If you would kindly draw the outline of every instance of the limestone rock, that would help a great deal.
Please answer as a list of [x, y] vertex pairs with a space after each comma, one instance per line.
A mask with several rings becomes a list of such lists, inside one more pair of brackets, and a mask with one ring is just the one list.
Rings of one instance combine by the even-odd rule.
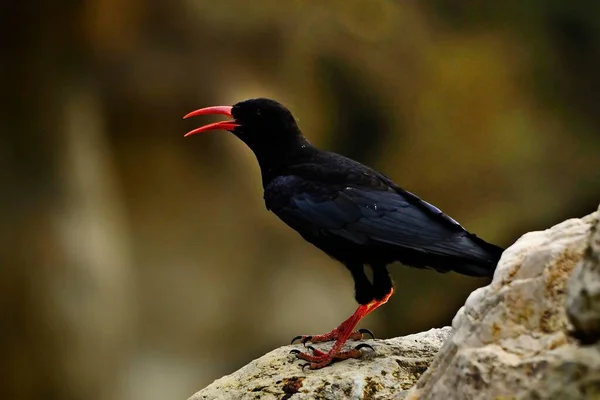
[[[290, 350], [302, 347], [298, 345], [281, 347], [253, 361], [232, 374], [219, 379], [194, 395], [188, 400], [231, 399], [291, 399], [295, 400], [314, 399], [402, 399], [429, 365], [434, 356], [450, 333], [450, 327], [445, 327], [403, 337], [385, 340], [364, 340], [376, 349], [372, 358], [339, 362], [320, 370], [303, 370], [298, 366], [303, 362], [289, 355]], [[314, 345], [322, 350], [323, 346]]]
[[[221, 378], [194, 395], [189, 400], [228, 399], [422, 399], [600, 399], [600, 211], [579, 219], [570, 219], [545, 231], [528, 233], [504, 252], [491, 284], [472, 293], [453, 320], [453, 330], [444, 328], [394, 339], [369, 341], [376, 349], [372, 359], [348, 360], [318, 371], [302, 371], [298, 366], [300, 362], [288, 354], [294, 346], [280, 348], [252, 362], [231, 375]], [[446, 337], [446, 341], [432, 363], [429, 363]]]
[[[453, 332], [428, 370], [409, 394], [408, 399], [596, 399], [600, 398], [600, 351], [598, 347], [582, 345], [568, 333], [573, 329], [566, 316], [566, 284], [576, 265], [582, 260], [591, 227], [598, 223], [598, 212], [579, 219], [571, 219], [544, 231], [525, 234], [503, 254], [491, 284], [472, 293], [453, 321]], [[597, 263], [593, 271], [583, 272], [585, 283], [578, 277], [582, 289], [573, 291], [586, 298], [578, 305], [572, 302], [570, 314], [581, 330], [596, 330], [599, 312]]]
[[594, 343], [600, 341], [600, 219], [599, 218], [591, 230], [583, 261], [577, 266], [567, 287], [567, 314], [571, 322], [574, 326], [573, 334], [587, 343]]

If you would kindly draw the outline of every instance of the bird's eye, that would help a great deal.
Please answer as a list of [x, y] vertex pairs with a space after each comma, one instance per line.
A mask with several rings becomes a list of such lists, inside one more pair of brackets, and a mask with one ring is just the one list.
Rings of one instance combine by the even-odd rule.
[[259, 109], [257, 109], [255, 113], [256, 115], [257, 116], [261, 116], [261, 110]]

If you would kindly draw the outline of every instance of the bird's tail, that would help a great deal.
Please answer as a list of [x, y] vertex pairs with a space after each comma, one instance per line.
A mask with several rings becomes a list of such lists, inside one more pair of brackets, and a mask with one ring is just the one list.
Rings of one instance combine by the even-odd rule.
[[452, 267], [452, 270], [465, 275], [479, 277], [493, 276], [494, 272], [504, 250], [504, 249], [483, 240], [473, 234], [469, 234], [465, 239], [469, 239], [468, 252], [462, 259], [462, 263], [459, 259]]

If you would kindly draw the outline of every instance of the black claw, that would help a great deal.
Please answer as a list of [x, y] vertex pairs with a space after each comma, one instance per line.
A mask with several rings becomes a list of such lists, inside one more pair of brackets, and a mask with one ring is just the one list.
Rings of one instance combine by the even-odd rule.
[[309, 345], [310, 346], [306, 346], [306, 348], [314, 352], [315, 350], [315, 348], [313, 346]]
[[371, 345], [364, 343], [358, 345], [353, 349], [360, 350], [363, 348], [368, 348], [372, 351], [376, 351], [375, 350]]
[[291, 342], [291, 344], [294, 344], [295, 341], [299, 339], [302, 339], [303, 335], [299, 335], [299, 336], [294, 337]]
[[370, 335], [372, 339], [375, 339], [375, 337], [372, 331], [368, 329], [364, 328], [362, 328], [358, 330], [362, 335], [366, 334]]
[[301, 351], [297, 349], [292, 349], [289, 354], [297, 354], [301, 353]]
[[308, 366], [309, 368], [311, 363], [310, 362], [306, 362], [308, 363], [300, 364], [300, 366], [302, 370], [303, 372], [304, 370], [304, 368]]
[[312, 336], [309, 335], [309, 336], [304, 337], [303, 341], [302, 339], [302, 342], [305, 346], [306, 348], [306, 343], [310, 341], [311, 339], [312, 341]]

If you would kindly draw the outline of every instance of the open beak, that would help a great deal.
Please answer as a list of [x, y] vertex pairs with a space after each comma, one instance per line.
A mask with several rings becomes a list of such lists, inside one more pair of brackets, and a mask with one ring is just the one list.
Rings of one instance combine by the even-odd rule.
[[[240, 125], [234, 121], [231, 120], [227, 121], [222, 121], [202, 126], [191, 131], [185, 134], [184, 137], [199, 133], [204, 132], [211, 130], [217, 130], [222, 129], [230, 131]], [[184, 119], [195, 116], [202, 115], [222, 114], [227, 116], [232, 117], [231, 106], [214, 106], [196, 110], [189, 113], [183, 117]]]

